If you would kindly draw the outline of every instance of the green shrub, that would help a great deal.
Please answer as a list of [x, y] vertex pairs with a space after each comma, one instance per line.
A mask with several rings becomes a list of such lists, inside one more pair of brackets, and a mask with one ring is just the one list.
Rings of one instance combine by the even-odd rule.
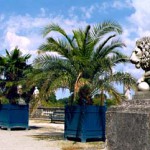
[[58, 100], [55, 102], [49, 102], [51, 101], [47, 102], [44, 100], [42, 100], [41, 103], [43, 107], [64, 107], [65, 105], [65, 104]]
[[8, 104], [9, 102], [9, 100], [7, 98], [3, 97], [4, 98], [0, 98], [0, 103], [3, 104]]
[[106, 106], [109, 107], [113, 105], [117, 105], [117, 101], [113, 99], [107, 99], [106, 102]]

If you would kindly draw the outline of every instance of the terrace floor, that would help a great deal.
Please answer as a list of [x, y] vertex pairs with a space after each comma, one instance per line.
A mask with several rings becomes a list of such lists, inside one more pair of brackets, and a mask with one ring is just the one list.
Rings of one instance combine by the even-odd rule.
[[64, 140], [63, 136], [64, 130], [64, 124], [62, 123], [57, 124], [53, 123], [50, 123], [50, 121], [36, 120], [30, 120], [29, 123], [30, 129], [28, 130], [18, 129], [14, 129], [10, 131], [8, 131], [5, 129], [0, 129], [0, 150], [105, 150], [105, 148], [106, 144], [103, 142], [88, 142], [84, 143], [71, 141], [67, 140]]

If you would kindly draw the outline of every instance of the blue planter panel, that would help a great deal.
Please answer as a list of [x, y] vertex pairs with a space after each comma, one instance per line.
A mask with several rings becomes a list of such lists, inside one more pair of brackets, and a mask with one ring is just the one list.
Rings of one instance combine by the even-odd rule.
[[97, 139], [105, 140], [105, 119], [106, 107], [104, 106], [80, 106], [76, 105], [78, 106], [66, 106], [65, 111], [65, 132], [64, 134], [65, 138], [80, 138], [82, 142], [84, 142], [88, 139], [96, 138]]
[[7, 104], [3, 104], [5, 105], [0, 105], [0, 127], [7, 128], [7, 129], [16, 128], [24, 128], [28, 129], [29, 112], [29, 106], [27, 105], [17, 105]]

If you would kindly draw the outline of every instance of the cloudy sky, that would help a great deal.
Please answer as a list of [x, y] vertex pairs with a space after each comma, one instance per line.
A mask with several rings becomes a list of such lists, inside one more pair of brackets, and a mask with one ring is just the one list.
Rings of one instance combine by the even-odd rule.
[[[43, 27], [50, 23], [57, 23], [69, 33], [71, 33], [71, 30], [80, 27], [84, 27], [88, 24], [96, 24], [105, 21], [110, 20], [118, 22], [123, 28], [124, 32], [121, 37], [127, 47], [122, 50], [130, 57], [132, 51], [135, 46], [135, 41], [139, 38], [150, 35], [150, 19], [149, 21], [150, 13], [150, 0], [94, 0], [6, 0], [0, 0], [0, 54], [3, 55], [5, 54], [5, 49], [12, 50], [17, 45], [21, 49], [23, 53], [32, 53], [31, 63], [36, 55], [37, 50], [41, 43], [45, 40], [41, 34]], [[142, 70], [138, 70], [132, 65], [121, 66], [117, 68], [120, 71], [126, 71], [132, 73], [137, 78], [139, 78], [143, 72]]]

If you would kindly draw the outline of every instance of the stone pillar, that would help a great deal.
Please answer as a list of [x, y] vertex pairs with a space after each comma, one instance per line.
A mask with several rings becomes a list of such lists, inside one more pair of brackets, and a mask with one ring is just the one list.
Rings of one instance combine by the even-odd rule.
[[134, 95], [133, 100], [131, 100], [123, 103], [122, 105], [109, 108], [106, 115], [106, 134], [107, 144], [108, 150], [150, 150], [150, 92], [138, 92]]

